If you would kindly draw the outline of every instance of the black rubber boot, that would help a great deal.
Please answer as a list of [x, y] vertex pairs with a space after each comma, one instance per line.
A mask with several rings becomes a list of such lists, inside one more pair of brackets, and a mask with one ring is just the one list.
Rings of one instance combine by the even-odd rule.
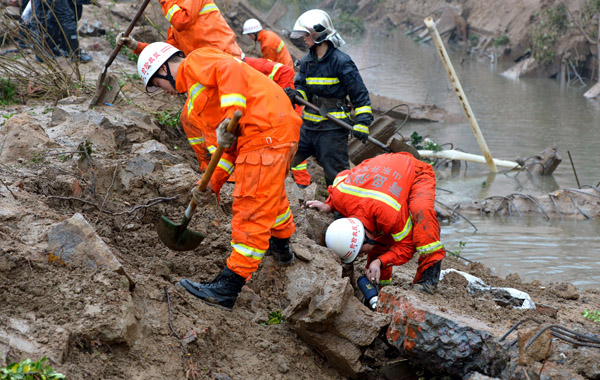
[[203, 282], [199, 283], [193, 282], [187, 279], [183, 279], [179, 282], [188, 292], [197, 297], [210, 304], [219, 305], [228, 309], [232, 309], [239, 294], [245, 283], [245, 279], [241, 276], [232, 271], [227, 267], [211, 282]]
[[295, 257], [293, 252], [290, 247], [289, 243], [290, 239], [282, 239], [271, 237], [269, 241], [269, 250], [274, 257], [282, 264], [288, 265], [292, 263]]

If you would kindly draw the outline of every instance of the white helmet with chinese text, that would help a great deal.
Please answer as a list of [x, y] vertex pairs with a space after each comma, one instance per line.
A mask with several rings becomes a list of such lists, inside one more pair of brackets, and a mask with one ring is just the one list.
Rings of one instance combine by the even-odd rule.
[[260, 23], [257, 19], [252, 18], [247, 20], [246, 20], [243, 25], [243, 33], [244, 35], [253, 33], [257, 33], [263, 29]]
[[289, 38], [300, 38], [309, 33], [316, 44], [319, 44], [325, 41], [329, 41], [337, 48], [345, 44], [345, 42], [334, 28], [330, 16], [325, 11], [318, 9], [312, 9], [302, 14], [296, 21]]
[[[184, 56], [182, 51], [167, 43], [163, 42], [155, 42], [148, 45], [141, 53], [138, 58], [137, 67], [138, 73], [144, 82], [145, 87], [147, 92], [151, 93], [158, 90], [159, 88], [149, 83], [151, 78], [152, 78], [163, 64], [169, 60], [172, 56], [177, 54], [182, 57]], [[171, 80], [167, 77], [172, 77], [172, 81], [173, 86], [175, 89], [174, 80], [168, 69], [168, 76], [163, 79]]]
[[365, 229], [363, 224], [358, 218], [340, 218], [331, 223], [327, 229], [325, 237], [326, 246], [331, 249], [340, 257], [342, 262], [346, 264], [353, 262], [356, 258], [362, 247], [365, 237]]

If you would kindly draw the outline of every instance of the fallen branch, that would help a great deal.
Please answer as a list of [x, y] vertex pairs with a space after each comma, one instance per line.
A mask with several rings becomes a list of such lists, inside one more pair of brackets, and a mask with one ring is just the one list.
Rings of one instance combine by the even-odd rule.
[[5, 186], [7, 190], [8, 190], [15, 200], [17, 199], [17, 198], [8, 186], [4, 183], [2, 179], [0, 179], [0, 183]]
[[463, 215], [461, 213], [457, 212], [455, 208], [452, 208], [437, 200], [434, 201], [452, 211], [452, 215], [455, 214], [459, 216], [469, 223], [475, 230], [476, 233], [478, 230], [476, 226], [467, 218]]
[[148, 200], [146, 204], [134, 206], [132, 209], [126, 211], [115, 213], [101, 209], [97, 204], [83, 199], [75, 197], [50, 196], [45, 197], [48, 198], [58, 199], [65, 200], [73, 200], [81, 202], [95, 207], [99, 211], [106, 214], [116, 216], [131, 213], [143, 208], [148, 208], [160, 203], [174, 200], [178, 198], [178, 196], [168, 197], [159, 197]]

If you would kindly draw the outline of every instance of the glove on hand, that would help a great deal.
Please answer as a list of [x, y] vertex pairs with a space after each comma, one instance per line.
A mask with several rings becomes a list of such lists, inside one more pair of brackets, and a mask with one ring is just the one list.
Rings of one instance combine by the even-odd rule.
[[129, 36], [125, 37], [123, 32], [120, 32], [116, 38], [116, 42], [117, 44], [121, 44], [121, 43], [128, 48], [132, 50], [136, 50], [138, 46], [138, 42], [133, 38]]
[[229, 148], [234, 144], [237, 139], [235, 135], [227, 131], [227, 128], [231, 120], [232, 119], [226, 118], [221, 123], [218, 127], [216, 133], [217, 131], [217, 142], [219, 146], [225, 148], [225, 149]]
[[211, 204], [217, 204], [216, 196], [211, 189], [207, 189], [204, 191], [200, 191], [196, 185], [192, 190], [192, 198], [198, 207], [202, 207]]
[[423, 290], [429, 293], [433, 293], [433, 290], [436, 289], [440, 278], [441, 268], [441, 260], [429, 267], [424, 271], [421, 280], [417, 283], [423, 286]]
[[286, 94], [289, 98], [292, 104], [292, 105], [297, 104], [295, 99], [295, 95], [296, 96], [302, 97], [300, 93], [296, 90], [290, 87], [288, 87], [284, 89], [284, 90]]
[[358, 139], [364, 144], [367, 140], [369, 136], [370, 135], [362, 130], [367, 129], [368, 132], [368, 127], [362, 126], [361, 124], [360, 129], [356, 128], [359, 126], [354, 126], [353, 131], [353, 136]]

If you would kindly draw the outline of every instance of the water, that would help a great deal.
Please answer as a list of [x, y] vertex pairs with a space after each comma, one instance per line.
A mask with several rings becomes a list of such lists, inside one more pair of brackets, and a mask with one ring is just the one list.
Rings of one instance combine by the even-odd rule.
[[[598, 161], [598, 133], [600, 129], [600, 100], [587, 100], [582, 96], [589, 86], [582, 88], [578, 82], [567, 86], [550, 79], [509, 79], [500, 75], [510, 64], [493, 64], [491, 60], [466, 57], [461, 65], [459, 55], [449, 52], [455, 69], [491, 152], [495, 158], [511, 160], [533, 156], [555, 143], [563, 160], [552, 176], [531, 178], [524, 173], [490, 175], [486, 165], [469, 163], [457, 177], [441, 176], [438, 182], [438, 199], [444, 203], [467, 202], [492, 196], [516, 193], [540, 195], [562, 188], [577, 188], [577, 183], [567, 152], [571, 153], [580, 184], [597, 185], [600, 180], [600, 165]], [[516, 272], [525, 281], [540, 280], [544, 282], [570, 282], [581, 288], [600, 288], [600, 221], [547, 220], [541, 215], [530, 217], [468, 217], [480, 229], [475, 234], [472, 225], [462, 221], [442, 227], [442, 240], [450, 250], [458, 249], [461, 241], [466, 243], [461, 254], [469, 259], [482, 262], [501, 276]], [[371, 92], [409, 102], [435, 104], [457, 115], [464, 115], [433, 44], [417, 44], [400, 32], [390, 37], [368, 36], [357, 42], [351, 42], [343, 49], [349, 53], [361, 71], [364, 80]], [[454, 148], [482, 155], [466, 118], [460, 123], [409, 123], [399, 132], [406, 137], [416, 130], [421, 136], [429, 136], [439, 144], [452, 143]]]

